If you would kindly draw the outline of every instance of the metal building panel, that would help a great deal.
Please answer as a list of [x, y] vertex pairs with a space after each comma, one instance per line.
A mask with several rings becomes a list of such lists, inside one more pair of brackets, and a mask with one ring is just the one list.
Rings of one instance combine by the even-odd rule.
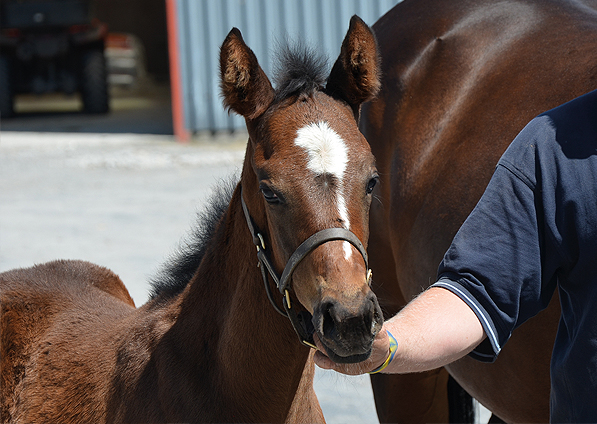
[[244, 128], [244, 119], [224, 111], [219, 92], [219, 47], [232, 26], [240, 29], [246, 42], [255, 53], [266, 74], [271, 78], [275, 63], [275, 54], [281, 44], [298, 40], [310, 47], [319, 50], [328, 57], [329, 69], [339, 53], [341, 42], [348, 28], [350, 17], [355, 13], [370, 25], [401, 0], [177, 0], [179, 42], [185, 125], [191, 132], [233, 130]]

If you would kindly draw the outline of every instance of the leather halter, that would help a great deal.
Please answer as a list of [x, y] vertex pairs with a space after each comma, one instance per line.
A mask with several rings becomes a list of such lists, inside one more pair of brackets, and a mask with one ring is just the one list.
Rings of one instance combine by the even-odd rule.
[[[276, 311], [289, 319], [302, 344], [312, 348], [316, 349], [313, 338], [314, 328], [311, 321], [312, 315], [306, 311], [297, 312], [292, 306], [288, 289], [293, 272], [300, 262], [311, 252], [319, 246], [330, 241], [342, 240], [350, 243], [359, 251], [364, 260], [367, 271], [367, 284], [371, 278], [371, 271], [368, 266], [368, 258], [365, 248], [356, 235], [347, 229], [334, 227], [322, 230], [312, 235], [299, 245], [286, 264], [281, 276], [278, 276], [268, 255], [264, 239], [260, 232], [256, 228], [250, 215], [241, 189], [241, 202], [244, 214], [255, 245], [257, 249], [257, 254], [267, 296]], [[266, 268], [282, 295], [283, 310], [275, 303], [266, 274]]]

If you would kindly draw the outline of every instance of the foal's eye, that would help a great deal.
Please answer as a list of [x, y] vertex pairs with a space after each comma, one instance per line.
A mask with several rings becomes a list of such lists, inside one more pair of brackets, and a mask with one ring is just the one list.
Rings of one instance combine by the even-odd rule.
[[265, 199], [268, 203], [275, 204], [280, 202], [280, 200], [277, 194], [269, 187], [267, 185], [261, 184], [260, 189]]
[[372, 178], [368, 182], [366, 190], [367, 194], [371, 194], [375, 186], [377, 185], [379, 178], [380, 177], [376, 176]]

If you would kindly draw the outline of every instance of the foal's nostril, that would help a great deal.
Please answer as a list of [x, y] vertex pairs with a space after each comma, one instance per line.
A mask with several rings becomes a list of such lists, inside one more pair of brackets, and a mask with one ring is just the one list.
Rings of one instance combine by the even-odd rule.
[[321, 331], [324, 336], [328, 338], [335, 338], [337, 334], [337, 330], [335, 322], [335, 318], [332, 316], [333, 312], [334, 306], [332, 302], [326, 302], [322, 307], [322, 326]]
[[380, 308], [374, 296], [364, 303], [359, 312], [351, 311], [338, 304], [333, 301], [328, 301], [322, 304], [319, 326], [319, 330], [324, 337], [331, 339], [340, 339], [347, 336], [354, 337], [366, 337], [374, 336], [380, 329], [383, 322], [383, 318]]

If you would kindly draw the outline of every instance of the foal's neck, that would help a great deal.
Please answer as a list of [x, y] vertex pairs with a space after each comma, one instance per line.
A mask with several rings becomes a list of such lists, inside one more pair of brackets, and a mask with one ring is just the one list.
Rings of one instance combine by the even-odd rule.
[[240, 191], [237, 187], [228, 209], [200, 266], [184, 295], [178, 324], [192, 352], [197, 354], [198, 367], [213, 367], [213, 371], [200, 373], [205, 377], [205, 395], [218, 397], [218, 403], [223, 405], [221, 412], [215, 419], [221, 421], [255, 421], [268, 422], [285, 420], [298, 385], [309, 353], [307, 348], [301, 345], [288, 320], [276, 312], [267, 298], [253, 243], [241, 208]]

